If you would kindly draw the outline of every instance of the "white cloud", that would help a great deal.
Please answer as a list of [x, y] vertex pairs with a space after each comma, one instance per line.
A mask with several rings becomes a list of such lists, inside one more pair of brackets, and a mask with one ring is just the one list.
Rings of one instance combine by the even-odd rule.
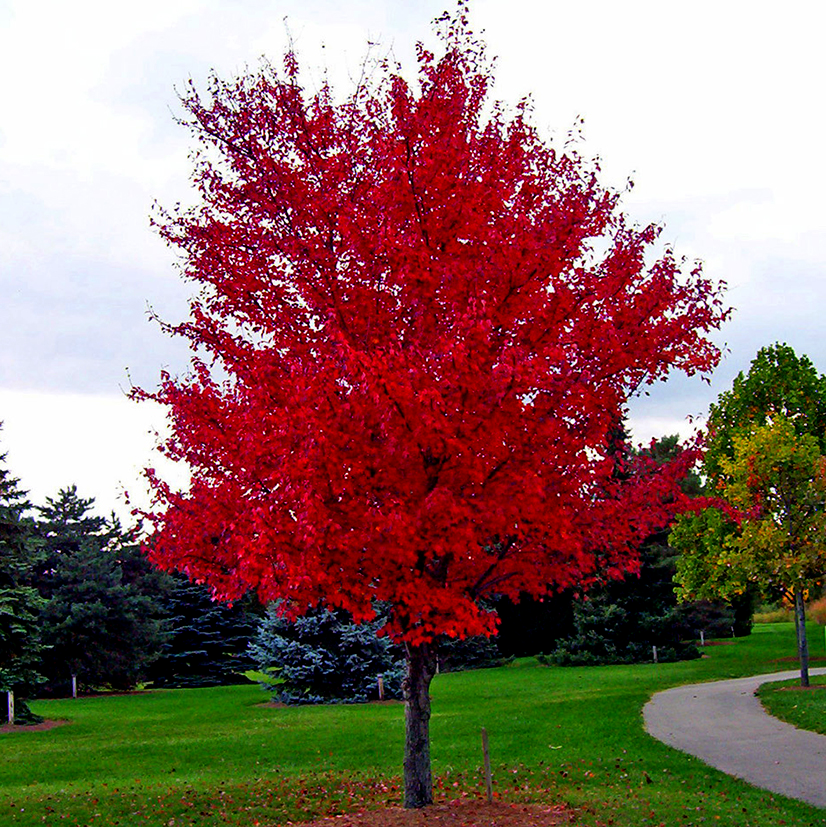
[[685, 418], [646, 416], [631, 416], [628, 423], [631, 436], [631, 440], [634, 445], [646, 446], [653, 440], [668, 436], [678, 435], [681, 441], [686, 441], [694, 437], [703, 423], [703, 419], [691, 420]]

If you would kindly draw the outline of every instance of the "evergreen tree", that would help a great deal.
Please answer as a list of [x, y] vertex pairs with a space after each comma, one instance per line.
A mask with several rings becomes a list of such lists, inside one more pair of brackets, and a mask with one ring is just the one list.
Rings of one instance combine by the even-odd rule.
[[699, 653], [694, 645], [684, 640], [695, 636], [683, 611], [678, 607], [673, 585], [676, 552], [663, 542], [664, 533], [651, 538], [640, 551], [641, 563], [639, 576], [632, 575], [621, 581], [614, 581], [596, 589], [574, 604], [573, 634], [560, 642], [547, 660], [558, 665], [583, 665], [650, 661], [653, 656], [652, 646], [656, 646], [658, 660], [667, 661], [697, 657]]
[[79, 497], [75, 485], [59, 491], [56, 498], [47, 498], [45, 506], [36, 506], [40, 516], [36, 524], [39, 550], [37, 566], [34, 578], [39, 592], [47, 601], [51, 597], [58, 585], [56, 575], [70, 558], [78, 554], [85, 543], [92, 543], [104, 549], [116, 538], [119, 527], [115, 522], [111, 527], [107, 525], [106, 519], [92, 514], [95, 499]]
[[[275, 606], [271, 606], [259, 626], [255, 639], [249, 648], [259, 671], [272, 676], [272, 682], [264, 685], [270, 688], [277, 700], [287, 704], [361, 702], [379, 697], [378, 678], [382, 678], [384, 698], [401, 698], [404, 669], [402, 648], [385, 637], [377, 637], [376, 633], [388, 620], [381, 610], [373, 621], [365, 624], [354, 624], [345, 613], [316, 609], [294, 621], [279, 616]], [[440, 671], [447, 672], [499, 666], [508, 660], [499, 651], [495, 639], [484, 636], [474, 636], [462, 639], [443, 637], [439, 639], [437, 659]]]
[[53, 692], [64, 690], [74, 674], [83, 688], [131, 689], [142, 679], [160, 644], [160, 628], [157, 603], [148, 593], [142, 593], [135, 579], [130, 582], [124, 578], [124, 560], [133, 557], [131, 538], [114, 519], [109, 521], [91, 514], [93, 500], [79, 497], [75, 486], [70, 486], [38, 509], [41, 516], [38, 528], [43, 551], [37, 585], [46, 602], [42, 617], [43, 640], [48, 647], [44, 654], [43, 667]]
[[0, 455], [0, 692], [13, 691], [16, 697], [15, 723], [26, 723], [39, 719], [28, 710], [25, 698], [30, 697], [42, 679], [39, 669], [42, 648], [39, 631], [39, 613], [43, 603], [36, 591], [28, 583], [34, 561], [31, 522], [25, 515], [31, 506], [16, 480], [5, 466], [6, 453]]
[[241, 673], [254, 667], [254, 661], [249, 651], [249, 645], [255, 635], [261, 613], [257, 604], [246, 598], [231, 605], [213, 600], [207, 587], [192, 582], [184, 575], [174, 573], [165, 577], [161, 601], [166, 637], [159, 656], [150, 666], [149, 677], [156, 687], [190, 687], [232, 684], [246, 681]]
[[[751, 627], [748, 598], [741, 601], [743, 606], [726, 606], [722, 603], [678, 604], [673, 582], [679, 554], [668, 542], [669, 525], [647, 538], [640, 548], [640, 569], [638, 574], [595, 586], [573, 606], [573, 629], [568, 636], [560, 640], [545, 661], [562, 665], [580, 665], [650, 661], [656, 646], [658, 660], [665, 661], [694, 658], [699, 654], [695, 644], [686, 641], [696, 639], [700, 630], [709, 635], [730, 635], [733, 628], [741, 634], [747, 634]], [[635, 473], [635, 457], [642, 457], [665, 463], [674, 460], [682, 449], [677, 436], [664, 437], [638, 453], [630, 449], [625, 429], [620, 425], [612, 435], [609, 453], [615, 460], [615, 475], [629, 476]], [[702, 484], [698, 474], [691, 472], [680, 484], [686, 496], [697, 496], [702, 493]]]
[[260, 671], [271, 675], [275, 683], [270, 687], [276, 700], [288, 704], [364, 702], [378, 696], [378, 677], [382, 678], [385, 698], [401, 698], [404, 663], [401, 647], [392, 644], [388, 637], [377, 637], [376, 632], [386, 623], [386, 617], [379, 616], [375, 620], [358, 625], [349, 620], [344, 612], [315, 609], [293, 621], [280, 616], [274, 604], [266, 612], [250, 650]]
[[437, 661], [440, 672], [451, 672], [482, 668], [491, 668], [500, 666], [512, 659], [502, 655], [495, 638], [483, 636], [475, 636], [464, 638], [450, 638], [444, 636], [438, 640]]

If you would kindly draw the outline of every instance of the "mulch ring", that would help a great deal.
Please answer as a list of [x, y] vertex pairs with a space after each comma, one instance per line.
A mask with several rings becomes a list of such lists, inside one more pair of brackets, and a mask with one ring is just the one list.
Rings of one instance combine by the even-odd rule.
[[324, 818], [298, 825], [294, 827], [556, 827], [574, 822], [574, 812], [563, 805], [520, 804], [497, 801], [490, 803], [481, 799], [470, 799], [440, 803], [421, 809], [404, 809], [400, 807], [390, 807], [373, 811], [367, 811]]
[[40, 723], [25, 725], [18, 725], [7, 723], [0, 726], [0, 733], [46, 731], [57, 727], [71, 723], [66, 720], [46, 720]]

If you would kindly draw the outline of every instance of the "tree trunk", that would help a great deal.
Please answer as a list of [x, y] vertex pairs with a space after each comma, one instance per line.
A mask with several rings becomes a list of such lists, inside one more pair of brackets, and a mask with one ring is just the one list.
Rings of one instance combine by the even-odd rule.
[[798, 650], [801, 680], [800, 681], [802, 687], [807, 687], [810, 685], [809, 676], [809, 664], [808, 649], [805, 622], [805, 612], [804, 593], [802, 587], [798, 587], [795, 591], [795, 622], [797, 633]]
[[408, 809], [420, 808], [433, 803], [429, 735], [430, 705], [429, 687], [435, 672], [436, 664], [435, 645], [431, 643], [418, 646], [405, 645], [407, 668], [407, 674], [403, 685], [405, 704], [406, 733], [404, 763], [404, 807]]

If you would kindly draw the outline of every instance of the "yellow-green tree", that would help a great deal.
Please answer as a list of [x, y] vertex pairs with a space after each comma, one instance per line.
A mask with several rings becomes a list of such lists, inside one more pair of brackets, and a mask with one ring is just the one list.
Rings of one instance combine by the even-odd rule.
[[805, 592], [826, 575], [826, 461], [816, 435], [799, 433], [790, 418], [774, 412], [761, 424], [742, 429], [732, 434], [732, 457], [721, 456], [716, 483], [718, 492], [737, 517], [732, 519], [716, 508], [680, 518], [671, 536], [672, 543], [683, 551], [676, 575], [680, 598], [731, 597], [754, 583], [767, 592], [782, 593], [794, 601], [802, 685], [809, 685], [804, 598]]
[[734, 380], [730, 390], [722, 392], [710, 409], [708, 420], [708, 438], [703, 470], [713, 486], [721, 472], [721, 463], [726, 458], [730, 459], [734, 457], [733, 441], [734, 435], [755, 425], [762, 425], [775, 415], [785, 416], [791, 421], [797, 434], [810, 434], [816, 438], [822, 450], [826, 450], [826, 376], [822, 375], [806, 355], [799, 355], [787, 344], [777, 343], [759, 349], [747, 372], [740, 372]]

